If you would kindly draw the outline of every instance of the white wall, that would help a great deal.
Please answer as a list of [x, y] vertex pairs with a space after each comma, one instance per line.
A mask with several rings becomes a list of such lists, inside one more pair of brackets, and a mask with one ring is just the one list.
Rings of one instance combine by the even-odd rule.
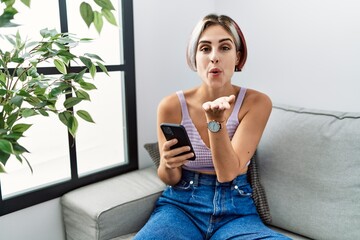
[[19, 211], [0, 217], [0, 240], [64, 240], [65, 236], [63, 226], [61, 219], [61, 211], [59, 199], [55, 199], [41, 204], [36, 205], [32, 207]]
[[[249, 49], [249, 57], [244, 71], [235, 75], [233, 83], [257, 89], [267, 93], [276, 102], [308, 107], [345, 111], [360, 111], [360, 94], [358, 94], [360, 87], [360, 17], [360, 1], [352, 0], [237, 0], [134, 0], [135, 46], [138, 128], [140, 168], [153, 164], [143, 148], [143, 143], [156, 141], [156, 107], [161, 98], [179, 89], [186, 89], [200, 83], [196, 74], [188, 69], [185, 62], [185, 50], [188, 37], [194, 25], [203, 15], [213, 11], [230, 15], [239, 22], [246, 36]], [[63, 227], [61, 221], [59, 201], [56, 199], [0, 218], [0, 239], [63, 240]], [[15, 226], [22, 227], [20, 232]]]
[[352, 0], [256, 0], [249, 1], [238, 0], [222, 0], [217, 2], [216, 9], [220, 12], [231, 15], [238, 21], [245, 33], [249, 47], [249, 59], [243, 73], [239, 76], [241, 84], [261, 90], [269, 94], [274, 102], [284, 103], [306, 107], [343, 111], [360, 111], [360, 15], [360, 1]]

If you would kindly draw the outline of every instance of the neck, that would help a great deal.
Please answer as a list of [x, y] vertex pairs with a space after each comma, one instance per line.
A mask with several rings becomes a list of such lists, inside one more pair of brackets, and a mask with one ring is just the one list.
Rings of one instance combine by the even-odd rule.
[[220, 97], [232, 95], [232, 94], [235, 95], [237, 94], [237, 87], [230, 84], [228, 86], [216, 89], [208, 87], [209, 86], [202, 84], [204, 85], [201, 85], [199, 89], [198, 88], [199, 94], [204, 101], [212, 101]]

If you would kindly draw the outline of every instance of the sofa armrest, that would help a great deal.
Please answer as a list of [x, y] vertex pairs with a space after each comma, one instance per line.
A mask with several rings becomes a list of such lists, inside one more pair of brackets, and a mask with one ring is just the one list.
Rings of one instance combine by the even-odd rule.
[[111, 239], [123, 235], [138, 231], [145, 223], [149, 217], [154, 207], [155, 202], [165, 188], [165, 186], [157, 176], [155, 166], [143, 169], [134, 171], [106, 180], [77, 189], [66, 194], [61, 198], [62, 210], [67, 240], [78, 239], [93, 239], [100, 240]]

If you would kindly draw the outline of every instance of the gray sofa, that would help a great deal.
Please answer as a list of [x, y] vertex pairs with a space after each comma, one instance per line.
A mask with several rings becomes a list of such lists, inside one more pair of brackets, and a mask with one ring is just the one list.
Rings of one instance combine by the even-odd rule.
[[[269, 226], [277, 231], [281, 232], [293, 239], [318, 239], [335, 240], [360, 239], [360, 113], [349, 113], [308, 109], [275, 104], [267, 126], [257, 150], [256, 161], [261, 184], [265, 190], [272, 220]], [[166, 186], [156, 176], [156, 167], [154, 166], [125, 174], [72, 191], [64, 195], [61, 200], [67, 240], [84, 240], [131, 239], [134, 234], [147, 220], [154, 206], [156, 200]]]

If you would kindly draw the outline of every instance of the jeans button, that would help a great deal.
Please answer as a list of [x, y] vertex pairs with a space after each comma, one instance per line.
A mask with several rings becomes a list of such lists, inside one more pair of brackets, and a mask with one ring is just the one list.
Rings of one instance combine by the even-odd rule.
[[191, 179], [190, 184], [192, 185], [194, 183]]

